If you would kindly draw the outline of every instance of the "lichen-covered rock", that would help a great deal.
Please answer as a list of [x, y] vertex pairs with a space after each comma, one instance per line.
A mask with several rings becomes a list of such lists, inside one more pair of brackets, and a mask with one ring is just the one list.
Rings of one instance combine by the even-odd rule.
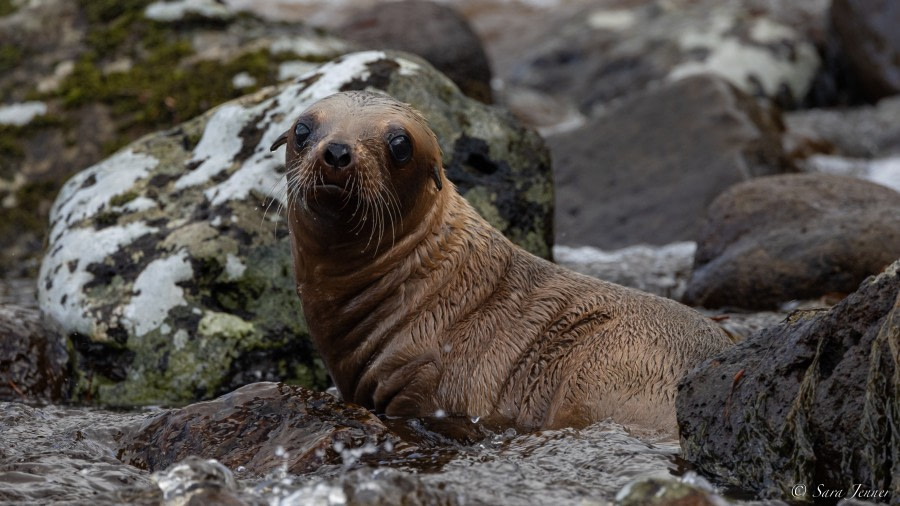
[[578, 129], [547, 137], [553, 157], [557, 199], [556, 218], [556, 237], [561, 244], [597, 246], [606, 249], [615, 249], [642, 243], [656, 245], [697, 240], [707, 206], [723, 191], [732, 185], [752, 177], [789, 171], [792, 167], [783, 154], [781, 143], [782, 126], [777, 111], [757, 105], [755, 101], [723, 80], [713, 76], [697, 76], [665, 85], [619, 102], [607, 112]]
[[144, 138], [69, 180], [61, 191], [52, 211], [49, 244], [39, 278], [39, 303], [45, 313], [73, 343], [77, 374], [75, 396], [113, 404], [175, 403], [214, 396], [255, 380], [288, 380], [310, 386], [325, 386], [324, 369], [311, 350], [293, 281], [287, 230], [278, 211], [283, 194], [284, 164], [268, 148], [302, 110], [316, 100], [340, 90], [373, 88], [385, 91], [421, 110], [438, 136], [448, 176], [485, 217], [519, 244], [541, 256], [550, 254], [552, 199], [548, 155], [538, 135], [515, 125], [510, 118], [466, 97], [447, 79], [417, 57], [379, 52], [349, 54], [314, 70], [284, 88], [270, 88], [226, 104], [176, 128]]
[[842, 62], [846, 65], [847, 70], [846, 74], [852, 78], [851, 83], [859, 86], [866, 98], [872, 101], [888, 96], [900, 93], [900, 32], [897, 28], [900, 23], [900, 3], [888, 0], [833, 0], [830, 15], [832, 35]]
[[69, 356], [64, 338], [44, 327], [38, 310], [12, 305], [0, 305], [0, 401], [38, 402], [45, 401], [62, 401], [67, 399], [70, 384], [68, 362]]
[[514, 67], [507, 78], [513, 86], [531, 88], [573, 101], [585, 113], [659, 82], [675, 80], [701, 73], [711, 73], [726, 79], [749, 95], [773, 98], [786, 106], [803, 99], [820, 64], [815, 47], [793, 29], [744, 6], [736, 6], [718, 2], [639, 2], [636, 7], [608, 8], [589, 7], [559, 26], [546, 26], [547, 36], [527, 55], [522, 56], [524, 63]]
[[680, 382], [676, 406], [684, 457], [704, 472], [715, 475], [725, 483], [756, 491], [766, 497], [781, 497], [791, 500], [811, 500], [819, 487], [848, 492], [857, 485], [864, 490], [891, 494], [896, 499], [900, 493], [900, 432], [900, 261], [895, 262], [880, 275], [865, 280], [857, 291], [829, 310], [797, 311], [781, 324], [768, 328], [701, 364]]
[[486, 103], [492, 102], [490, 65], [481, 42], [464, 17], [452, 6], [419, 0], [403, 0], [394, 2], [380, 3], [353, 12], [349, 18], [334, 29], [334, 33], [367, 49], [389, 49], [408, 52], [419, 55], [456, 83], [467, 96]]
[[769, 309], [795, 299], [812, 299], [832, 292], [851, 293], [864, 278], [879, 272], [900, 256], [900, 192], [856, 178], [825, 174], [795, 174], [759, 178], [736, 185], [725, 192], [710, 206], [694, 260], [694, 267], [683, 301], [688, 304], [713, 308], [726, 306], [750, 309]]
[[0, 236], [7, 238], [0, 247], [0, 274], [34, 277], [46, 232], [47, 213], [61, 184], [74, 173], [106, 157], [116, 149], [146, 133], [179, 124], [223, 102], [297, 75], [317, 64], [349, 51], [349, 44], [298, 23], [265, 22], [250, 15], [233, 13], [223, 4], [212, 0], [169, 2], [142, 0], [119, 2], [107, 0], [46, 0], [13, 2], [18, 8], [0, 14], [0, 129]]
[[353, 464], [353, 449], [361, 456], [383, 452], [400, 454], [414, 447], [392, 434], [375, 415], [362, 407], [342, 403], [327, 393], [315, 392], [299, 387], [273, 383], [254, 383], [219, 398], [164, 412], [151, 418], [135, 433], [130, 435], [119, 453], [120, 460], [140, 468], [153, 471], [163, 470], [190, 456], [215, 459], [234, 471], [241, 465], [251, 476], [262, 476], [284, 465], [284, 471], [294, 474], [309, 473], [324, 465], [332, 465]]

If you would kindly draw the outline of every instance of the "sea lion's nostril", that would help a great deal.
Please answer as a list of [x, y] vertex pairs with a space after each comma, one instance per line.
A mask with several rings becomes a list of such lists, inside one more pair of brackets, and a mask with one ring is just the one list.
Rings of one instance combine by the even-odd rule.
[[349, 165], [352, 160], [352, 155], [349, 146], [343, 144], [329, 143], [326, 148], [323, 156], [324, 162], [328, 165], [337, 169], [341, 169]]

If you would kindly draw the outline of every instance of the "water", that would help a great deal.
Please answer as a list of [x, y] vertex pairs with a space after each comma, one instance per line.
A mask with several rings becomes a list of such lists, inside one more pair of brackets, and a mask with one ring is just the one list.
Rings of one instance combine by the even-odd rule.
[[453, 421], [442, 419], [438, 423], [465, 423], [480, 439], [460, 443], [430, 430], [417, 420], [388, 420], [391, 429], [406, 426], [404, 438], [415, 439], [422, 451], [393, 458], [366, 459], [374, 448], [335, 448], [344, 458], [344, 466], [328, 466], [303, 476], [291, 475], [280, 469], [261, 477], [240, 466], [231, 471], [216, 461], [191, 457], [155, 474], [122, 463], [116, 458], [120, 443], [155, 411], [117, 412], [61, 406], [34, 407], [18, 403], [0, 403], [0, 501], [9, 504], [89, 503], [95, 506], [119, 504], [187, 504], [192, 498], [200, 503], [232, 501], [236, 504], [277, 504], [281, 505], [394, 503], [402, 500], [409, 504], [454, 504], [559, 505], [604, 504], [613, 500], [617, 492], [636, 477], [677, 473], [678, 442], [631, 435], [624, 427], [611, 423], [599, 423], [582, 430], [567, 429], [520, 435], [511, 430], [494, 433], [467, 420]]

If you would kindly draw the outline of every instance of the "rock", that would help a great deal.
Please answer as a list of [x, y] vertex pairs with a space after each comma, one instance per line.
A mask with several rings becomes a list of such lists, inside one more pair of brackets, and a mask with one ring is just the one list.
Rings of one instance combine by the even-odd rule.
[[888, 188], [851, 177], [821, 174], [800, 174], [760, 178], [736, 185], [725, 192], [710, 206], [706, 223], [698, 245], [693, 271], [683, 301], [688, 304], [709, 307], [731, 306], [752, 309], [770, 309], [790, 300], [815, 298], [830, 292], [849, 293], [867, 276], [878, 273], [900, 256], [900, 194]]
[[846, 66], [848, 76], [852, 76], [852, 83], [859, 86], [866, 98], [872, 101], [888, 96], [900, 93], [900, 31], [896, 30], [900, 23], [900, 4], [887, 0], [833, 0], [830, 13], [832, 36], [836, 43], [841, 62]]
[[692, 242], [679, 242], [660, 247], [634, 246], [613, 251], [605, 251], [587, 246], [580, 247], [554, 246], [554, 258], [557, 263], [577, 272], [672, 299], [680, 299], [684, 292], [692, 267], [696, 244]]
[[642, 243], [657, 245], [697, 239], [706, 208], [718, 194], [730, 186], [751, 177], [782, 172], [791, 169], [781, 149], [781, 123], [777, 112], [759, 107], [753, 100], [717, 77], [698, 76], [666, 85], [624, 101], [604, 115], [575, 130], [548, 137], [555, 168], [557, 242], [565, 244], [593, 245], [604, 249], [614, 249]]
[[367, 468], [351, 471], [329, 481], [305, 485], [290, 493], [283, 501], [288, 504], [295, 504], [302, 499], [302, 504], [340, 504], [350, 506], [402, 505], [407, 506], [453, 506], [467, 503], [464, 497], [447, 490], [440, 484], [425, 484], [418, 475], [387, 468], [374, 469]]
[[150, 419], [123, 444], [118, 458], [139, 468], [154, 471], [163, 470], [190, 456], [214, 459], [232, 470], [242, 467], [254, 476], [262, 476], [279, 468], [291, 474], [305, 474], [324, 466], [353, 466], [361, 456], [394, 451], [401, 453], [412, 446], [404, 443], [389, 431], [375, 415], [361, 407], [343, 403], [328, 394], [276, 383], [256, 383], [241, 388], [217, 399], [167, 411]]
[[787, 141], [794, 156], [807, 156], [813, 153], [822, 153], [854, 158], [870, 158], [900, 155], [900, 124], [897, 120], [900, 116], [900, 97], [882, 99], [875, 105], [838, 109], [815, 109], [789, 112], [784, 115], [787, 131]]
[[334, 29], [334, 33], [367, 49], [393, 49], [419, 55], [457, 84], [463, 93], [470, 97], [485, 103], [492, 103], [490, 66], [481, 42], [464, 17], [453, 7], [428, 1], [414, 0], [404, 0], [396, 2], [382, 3], [357, 10], [343, 23]]
[[630, 483], [617, 494], [615, 504], [621, 506], [723, 506], [733, 504], [717, 494], [711, 484], [695, 473], [690, 472], [680, 479], [675, 479], [668, 476], [655, 476], [640, 478]]
[[850, 176], [867, 180], [900, 192], [900, 155], [875, 159], [864, 159], [825, 155], [815, 155], [799, 162], [804, 171]]
[[[145, 134], [179, 124], [220, 103], [276, 82], [283, 67], [302, 62], [321, 62], [349, 51], [349, 44], [297, 23], [266, 22], [248, 14], [238, 16], [215, 0], [105, 2], [46, 0], [38, 2], [13, 2], [19, 8], [0, 19], [0, 91], [4, 104], [0, 106], [0, 236], [8, 238], [0, 248], [0, 275], [35, 277], [46, 233], [47, 216], [60, 183], [78, 171], [104, 158], [116, 149]], [[256, 80], [253, 86], [237, 86], [234, 78], [243, 73]]]
[[510, 70], [507, 80], [511, 86], [536, 89], [554, 96], [570, 98], [583, 112], [588, 113], [616, 99], [625, 97], [663, 81], [671, 81], [702, 73], [711, 73], [724, 78], [748, 94], [774, 99], [783, 105], [792, 105], [806, 95], [819, 65], [816, 49], [793, 29], [745, 7], [713, 2], [640, 2], [636, 8], [599, 8], [592, 6], [559, 25], [544, 27], [545, 35], [530, 53], [521, 56], [523, 63]]
[[284, 192], [283, 159], [268, 148], [307, 105], [338, 90], [381, 89], [421, 110], [438, 136], [449, 178], [487, 219], [523, 247], [543, 257], [550, 256], [552, 191], [548, 154], [538, 134], [515, 125], [509, 117], [461, 95], [451, 82], [417, 57], [366, 51], [339, 58], [278, 89], [269, 88], [224, 105], [178, 127], [146, 137], [68, 180], [54, 205], [48, 251], [40, 270], [39, 306], [73, 343], [77, 368], [76, 397], [117, 405], [182, 403], [218, 395], [255, 380], [285, 380], [325, 388], [325, 369], [312, 351], [293, 281], [288, 232], [278, 209]]
[[112, 492], [130, 488], [156, 488], [147, 474], [116, 459], [117, 439], [129, 432], [143, 415], [82, 410], [59, 406], [33, 407], [18, 403], [0, 402], [0, 501], [4, 504], [89, 504], [100, 506], [123, 504], [160, 504], [159, 501], [149, 502], [114, 500], [98, 500], [102, 492]]
[[[767, 329], [700, 365], [685, 377], [679, 386], [676, 405], [684, 457], [704, 473], [712, 474], [725, 483], [754, 491], [765, 497], [810, 500], [818, 484], [827, 489], [847, 491], [855, 483], [864, 489], [891, 493], [895, 499], [900, 491], [900, 462], [896, 461], [900, 451], [900, 363], [900, 260], [879, 275], [865, 280], [857, 291], [829, 310], [797, 312], [780, 324]], [[805, 496], [796, 489], [797, 485], [806, 485]]]
[[69, 355], [63, 338], [47, 329], [41, 322], [40, 313], [34, 309], [11, 305], [0, 305], [0, 401], [65, 401], [71, 384], [68, 362]]

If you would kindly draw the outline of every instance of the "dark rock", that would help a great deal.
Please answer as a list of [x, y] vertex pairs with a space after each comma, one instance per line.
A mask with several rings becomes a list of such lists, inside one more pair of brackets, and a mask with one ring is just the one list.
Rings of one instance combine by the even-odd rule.
[[790, 168], [781, 149], [782, 126], [777, 111], [761, 108], [751, 99], [718, 77], [698, 76], [667, 85], [625, 101], [604, 115], [573, 131], [548, 137], [554, 163], [557, 201], [556, 224], [558, 241], [565, 244], [591, 245], [609, 249], [644, 243], [659, 245], [697, 238], [706, 208], [718, 194], [730, 186], [751, 177], [782, 172]]
[[[684, 457], [703, 471], [728, 484], [752, 490], [764, 496], [809, 501], [820, 483], [824, 489], [847, 491], [855, 483], [866, 489], [892, 493], [895, 501], [900, 491], [900, 432], [900, 260], [877, 277], [866, 279], [858, 290], [829, 310], [795, 312], [781, 324], [767, 329], [698, 366], [680, 383], [676, 404]], [[806, 496], [797, 496], [796, 485], [807, 485]]]
[[363, 408], [341, 402], [329, 394], [277, 383], [255, 383], [216, 399], [168, 411], [149, 419], [124, 445], [118, 456], [126, 463], [152, 471], [165, 469], [190, 456], [214, 459], [233, 470], [241, 466], [251, 475], [261, 476], [282, 466], [290, 474], [305, 474], [323, 466], [344, 465], [350, 467], [361, 455], [403, 451], [412, 447], [395, 437], [375, 415]]
[[73, 177], [60, 192], [52, 212], [50, 237], [38, 284], [40, 306], [54, 325], [75, 344], [77, 374], [74, 397], [115, 405], [180, 404], [214, 397], [253, 381], [284, 381], [322, 389], [327, 386], [324, 368], [311, 346], [291, 273], [293, 268], [286, 228], [279, 207], [285, 196], [283, 155], [271, 153], [269, 147], [301, 111], [319, 99], [341, 90], [378, 89], [412, 105], [426, 116], [442, 147], [447, 176], [482, 215], [511, 239], [538, 256], [550, 257], [553, 195], [548, 152], [541, 138], [499, 111], [464, 96], [451, 81], [414, 55], [374, 51], [350, 54], [317, 67], [293, 83], [263, 90], [223, 105], [173, 129], [149, 135]]
[[847, 75], [852, 77], [851, 84], [859, 86], [866, 98], [871, 101], [876, 101], [881, 98], [900, 93], [900, 32], [897, 28], [900, 24], [900, 3], [889, 0], [833, 0], [830, 15], [833, 37], [837, 44], [837, 51], [842, 62], [846, 65]]
[[47, 328], [42, 323], [40, 313], [35, 309], [9, 305], [0, 305], [0, 401], [62, 401], [68, 399], [71, 383], [68, 359], [69, 355], [65, 343], [65, 339]]
[[760, 178], [736, 185], [725, 192], [710, 206], [706, 223], [699, 241], [692, 274], [683, 301], [688, 304], [709, 307], [731, 306], [753, 309], [769, 309], [791, 300], [815, 298], [831, 292], [850, 293], [868, 276], [878, 273], [900, 256], [900, 194], [886, 187], [851, 177], [822, 174], [799, 174]]
[[416, 54], [426, 60], [457, 84], [463, 93], [470, 97], [485, 103], [492, 103], [490, 65], [481, 42], [464, 17], [453, 7], [422, 0], [405, 0], [396, 2], [382, 3], [354, 12], [346, 22], [334, 29], [334, 33], [367, 49], [392, 49]]

